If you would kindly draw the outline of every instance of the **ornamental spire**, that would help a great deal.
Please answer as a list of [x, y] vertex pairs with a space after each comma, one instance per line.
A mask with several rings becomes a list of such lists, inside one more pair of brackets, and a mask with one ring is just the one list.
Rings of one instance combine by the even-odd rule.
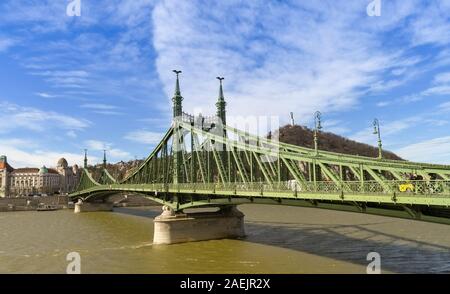
[[87, 153], [87, 149], [84, 149], [85, 153], [84, 162], [84, 168], [87, 168], [88, 164]]
[[223, 125], [226, 125], [226, 104], [223, 92], [223, 82], [224, 78], [222, 77], [217, 77], [220, 83], [219, 92], [218, 102], [216, 103], [217, 111], [217, 117], [219, 117]]
[[180, 87], [179, 82], [179, 74], [183, 72], [178, 70], [173, 70], [173, 71], [176, 75], [176, 81], [174, 97], [172, 98], [173, 104], [173, 116], [174, 118], [183, 116], [182, 115], [182, 102], [183, 98], [181, 95]]
[[217, 79], [218, 79], [220, 83], [219, 94], [219, 100], [224, 100], [223, 89], [223, 85], [222, 85], [224, 78], [225, 77], [217, 77]]
[[104, 151], [103, 166], [105, 169], [107, 165], [106, 153], [106, 150], [102, 150]]

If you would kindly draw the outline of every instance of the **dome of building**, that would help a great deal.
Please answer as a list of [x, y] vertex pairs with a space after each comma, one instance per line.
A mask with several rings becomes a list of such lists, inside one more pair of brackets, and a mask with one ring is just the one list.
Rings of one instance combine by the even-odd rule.
[[58, 160], [57, 167], [67, 168], [68, 166], [67, 160], [64, 158], [62, 158]]
[[76, 163], [74, 166], [73, 164], [72, 170], [74, 174], [75, 172], [75, 174], [79, 171], [79, 167]]
[[39, 169], [39, 174], [47, 174], [48, 173], [48, 169], [44, 166]]

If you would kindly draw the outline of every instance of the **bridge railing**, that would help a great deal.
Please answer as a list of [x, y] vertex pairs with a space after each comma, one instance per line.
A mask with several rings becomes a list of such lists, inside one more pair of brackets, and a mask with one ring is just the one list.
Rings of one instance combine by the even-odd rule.
[[161, 183], [139, 184], [113, 184], [96, 186], [85, 190], [85, 193], [93, 193], [100, 190], [104, 190], [106, 185], [107, 190], [147, 192], [155, 191], [155, 192], [217, 194], [234, 195], [263, 196], [270, 195], [276, 197], [277, 193], [280, 196], [299, 196], [302, 194], [339, 194], [346, 195], [350, 194], [373, 195], [391, 195], [395, 194], [408, 196], [423, 195], [435, 195], [439, 196], [450, 197], [450, 181], [437, 180], [431, 181], [386, 181], [381, 184], [375, 181], [347, 181], [340, 183], [329, 181], [306, 182], [300, 183], [292, 181], [275, 182], [270, 185], [264, 182], [240, 183], [242, 182], [226, 183], [193, 183], [167, 184]]
[[234, 191], [235, 195], [241, 192], [252, 192], [263, 195], [266, 192], [280, 192], [296, 194], [307, 193], [331, 193], [333, 194], [342, 192], [346, 193], [365, 194], [391, 194], [396, 193], [429, 195], [434, 194], [450, 195], [450, 181], [435, 180], [433, 181], [386, 181], [382, 183], [375, 181], [347, 181], [339, 183], [331, 181], [324, 181], [297, 183], [296, 181], [275, 182], [270, 184], [260, 182], [244, 183], [237, 182], [231, 183], [181, 183], [176, 185], [172, 184], [167, 184], [163, 187], [171, 191], [187, 191], [197, 192], [201, 191], [215, 193]]

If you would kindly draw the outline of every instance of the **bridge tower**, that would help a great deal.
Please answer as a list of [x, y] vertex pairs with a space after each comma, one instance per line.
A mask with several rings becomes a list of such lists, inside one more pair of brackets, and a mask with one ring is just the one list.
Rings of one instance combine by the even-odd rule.
[[[223, 92], [223, 83], [224, 77], [217, 77], [220, 83], [218, 100], [216, 104], [217, 112], [216, 110], [216, 115], [220, 121], [217, 126], [219, 131], [223, 137], [226, 137], [226, 132], [225, 128], [226, 122], [226, 104]], [[220, 156], [225, 167], [226, 166], [232, 161], [227, 160], [227, 150], [226, 144], [222, 144], [220, 152]], [[228, 174], [228, 180], [231, 180], [231, 174]], [[230, 166], [228, 166], [228, 170], [230, 171]]]
[[84, 164], [84, 165], [85, 170], [88, 166], [87, 151], [87, 149], [83, 150], [85, 151]]
[[218, 100], [216, 104], [217, 110], [217, 117], [220, 118], [222, 124], [225, 125], [226, 125], [226, 104], [223, 92], [223, 85], [222, 85], [224, 78], [222, 77], [218, 77], [216, 78], [220, 81], [219, 94]]
[[182, 104], [183, 98], [181, 94], [179, 82], [179, 74], [183, 72], [178, 70], [172, 70], [176, 75], [176, 82], [174, 95], [172, 99], [173, 103], [173, 122], [174, 126], [173, 147], [173, 184], [177, 184], [181, 182], [181, 170], [182, 164], [181, 141], [182, 139], [180, 127], [178, 125], [178, 121], [182, 119]]
[[174, 96], [172, 99], [173, 103], [173, 119], [178, 118], [182, 116], [182, 104], [183, 98], [181, 95], [179, 81], [179, 74], [183, 72], [178, 70], [173, 70], [173, 71], [176, 75], [176, 82]]
[[103, 168], [106, 169], [107, 165], [106, 152], [106, 150], [103, 150], [104, 152], [103, 164]]
[[[154, 219], [154, 235], [153, 244], [168, 244], [204, 240], [241, 237], [245, 236], [244, 223], [244, 214], [237, 209], [235, 205], [222, 207], [219, 211], [213, 213], [209, 212], [184, 213], [176, 212], [166, 206], [163, 207], [163, 213]], [[173, 124], [174, 128], [173, 143], [173, 184], [179, 184], [183, 178], [181, 175], [182, 171], [182, 154], [180, 146], [183, 142], [183, 136], [180, 135], [181, 128], [178, 126], [177, 122], [182, 119], [182, 99], [179, 83], [179, 74], [182, 71], [173, 70], [177, 74], [174, 97], [172, 98], [174, 119]], [[217, 111], [216, 116], [222, 121], [216, 126], [223, 136], [227, 135], [224, 127], [226, 124], [226, 104], [223, 93], [222, 77], [216, 77], [220, 82], [218, 102], [216, 103]], [[222, 161], [225, 165], [231, 163], [229, 152], [227, 157], [226, 144], [223, 144], [220, 153]], [[178, 196], [174, 195], [172, 200], [178, 204], [179, 199]]]

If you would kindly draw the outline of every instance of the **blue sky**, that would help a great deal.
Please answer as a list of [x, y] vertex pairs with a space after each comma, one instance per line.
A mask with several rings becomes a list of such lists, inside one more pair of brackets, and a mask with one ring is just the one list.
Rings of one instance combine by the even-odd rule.
[[296, 122], [311, 126], [314, 112], [319, 109], [323, 115], [324, 129], [362, 142], [377, 145], [371, 126], [374, 116], [380, 120], [384, 147], [409, 160], [450, 164], [450, 1], [407, 1], [381, 0], [381, 16], [367, 16], [366, 7], [372, 0], [286, 1], [210, 1], [81, 0], [81, 17], [66, 16], [67, 0], [2, 0], [0, 6], [0, 152], [7, 155], [13, 166], [53, 166], [59, 157], [64, 156], [72, 163], [82, 163], [83, 148], [89, 148], [91, 161], [101, 161], [102, 149], [107, 148], [111, 162], [147, 156], [170, 124], [174, 76], [171, 69], [183, 69], [181, 84], [185, 111], [213, 114], [218, 85], [215, 76], [225, 76], [224, 86], [229, 114], [235, 116], [279, 116], [281, 125], [289, 121], [289, 112], [293, 110]]

